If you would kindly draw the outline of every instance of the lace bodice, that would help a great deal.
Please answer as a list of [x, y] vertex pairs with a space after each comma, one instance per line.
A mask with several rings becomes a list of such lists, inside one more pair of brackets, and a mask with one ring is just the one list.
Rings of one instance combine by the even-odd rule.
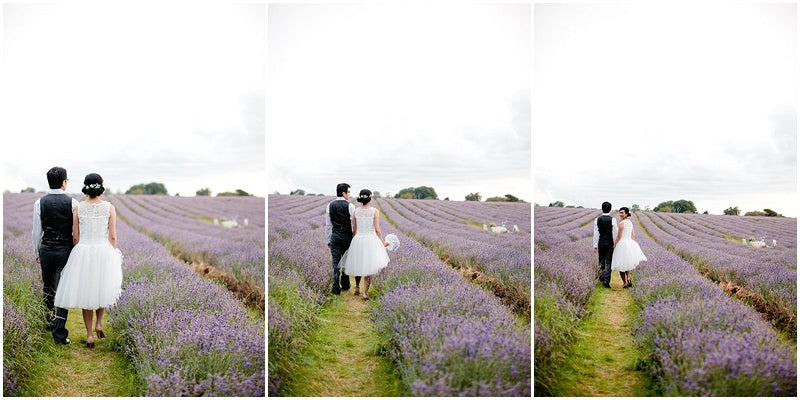
[[621, 222], [622, 228], [622, 235], [620, 239], [621, 240], [630, 240], [632, 237], [633, 226], [632, 222], [628, 219], [627, 219]]
[[90, 203], [87, 201], [81, 201], [78, 207], [78, 213], [80, 234], [79, 243], [84, 244], [98, 244], [109, 243], [108, 238], [108, 228], [111, 204], [105, 200], [99, 203]]
[[357, 226], [357, 235], [365, 235], [369, 234], [374, 235], [376, 234], [373, 221], [376, 209], [372, 207], [367, 208], [357, 207], [355, 211], [356, 222]]

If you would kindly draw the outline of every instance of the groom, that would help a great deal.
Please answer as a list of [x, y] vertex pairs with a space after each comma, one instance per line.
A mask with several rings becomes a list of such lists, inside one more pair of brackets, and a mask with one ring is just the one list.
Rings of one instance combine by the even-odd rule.
[[[65, 326], [69, 310], [54, 307], [54, 299], [61, 273], [68, 259], [73, 247], [73, 208], [78, 206], [78, 201], [65, 194], [67, 183], [67, 171], [60, 167], [53, 167], [46, 173], [50, 189], [48, 193], [36, 201], [34, 207], [33, 228], [32, 235], [34, 251], [37, 263], [41, 265], [45, 306], [48, 311], [48, 326], [56, 343], [64, 345], [70, 344], [68, 337], [68, 331]], [[52, 314], [55, 308], [55, 315]]]
[[353, 236], [352, 231], [352, 217], [355, 211], [355, 206], [349, 202], [350, 190], [350, 185], [346, 183], [339, 183], [336, 188], [337, 194], [337, 199], [328, 204], [326, 211], [326, 242], [331, 252], [333, 267], [333, 286], [332, 293], [339, 295], [342, 290], [346, 291], [350, 289], [350, 285], [349, 276], [342, 271], [340, 276], [340, 272], [339, 263], [344, 253], [348, 250]]
[[600, 281], [604, 287], [610, 288], [611, 265], [614, 247], [614, 235], [617, 231], [617, 220], [610, 215], [612, 205], [607, 201], [601, 204], [603, 214], [594, 220], [593, 249], [594, 252], [599, 254], [600, 276]]

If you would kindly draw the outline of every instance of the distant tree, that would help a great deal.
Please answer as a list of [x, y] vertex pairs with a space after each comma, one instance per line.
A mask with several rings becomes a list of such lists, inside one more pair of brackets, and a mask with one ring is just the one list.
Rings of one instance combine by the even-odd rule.
[[35, 189], [32, 187], [28, 187], [24, 189], [22, 189], [21, 193], [35, 193]]
[[668, 201], [660, 203], [653, 211], [660, 212], [690, 213], [697, 213], [697, 210], [693, 202], [688, 200], [679, 200], [675, 201]]
[[301, 196], [306, 194], [305, 190], [301, 189], [297, 189], [295, 190], [290, 192], [290, 195], [299, 195]]
[[481, 201], [482, 196], [481, 195], [479, 192], [473, 192], [475, 193], [471, 193], [465, 196], [465, 200], [468, 201]]
[[703, 215], [704, 214], [705, 215], [709, 215], [709, 212], [708, 211], [704, 211]]
[[168, 192], [165, 186], [161, 183], [152, 182], [147, 184], [139, 184], [131, 187], [125, 194], [134, 194], [157, 195], [168, 195]]
[[740, 210], [737, 205], [733, 207], [730, 207], [728, 208], [723, 211], [724, 215], [736, 215], [736, 216], [740, 215]]
[[506, 194], [505, 196], [508, 202], [525, 202], [515, 196], [510, 194]]
[[561, 201], [557, 201], [552, 203], [551, 203], [547, 206], [550, 207], [565, 207], [565, 203]]
[[196, 196], [209, 196], [211, 195], [211, 191], [210, 188], [204, 188], [197, 191], [196, 192]]
[[762, 211], [752, 211], [745, 213], [745, 216], [766, 216], [766, 213]]
[[438, 196], [433, 188], [425, 186], [418, 187], [413, 187], [405, 188], [399, 191], [394, 197], [404, 199], [438, 199]]
[[450, 201], [449, 197], [447, 197], [443, 200], [446, 201]]
[[373, 198], [381, 198], [381, 193], [378, 191], [373, 191]]
[[634, 204], [630, 207], [630, 211], [632, 212], [636, 212], [640, 211], [640, 206], [638, 204]]
[[494, 196], [486, 199], [486, 202], [504, 202], [508, 200], [504, 197]]
[[774, 217], [783, 216], [770, 209], [764, 209], [764, 212], [766, 216]]
[[252, 195], [240, 189], [236, 189], [236, 191], [234, 192], [228, 192], [218, 193], [217, 195], [218, 197], [223, 196], [221, 197], [230, 196], [252, 196]]

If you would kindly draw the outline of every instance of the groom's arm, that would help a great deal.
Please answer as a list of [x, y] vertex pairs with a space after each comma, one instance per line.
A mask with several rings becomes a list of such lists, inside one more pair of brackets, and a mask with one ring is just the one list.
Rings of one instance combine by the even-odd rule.
[[40, 200], [37, 200], [34, 205], [33, 219], [32, 240], [35, 257], [39, 262], [39, 250], [41, 243], [42, 236], [41, 215]]
[[599, 239], [599, 231], [597, 225], [597, 219], [595, 219], [593, 223], [594, 228], [593, 235], [593, 251], [597, 251]]
[[326, 220], [326, 227], [325, 236], [326, 240], [325, 241], [326, 245], [330, 246], [330, 241], [332, 234], [332, 225], [330, 217], [330, 203], [329, 203], [326, 208], [325, 216]]

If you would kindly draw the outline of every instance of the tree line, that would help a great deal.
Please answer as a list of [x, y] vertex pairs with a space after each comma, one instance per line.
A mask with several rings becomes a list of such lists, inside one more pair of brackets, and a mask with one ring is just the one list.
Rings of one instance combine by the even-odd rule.
[[[652, 211], [657, 212], [680, 213], [697, 213], [697, 209], [693, 201], [682, 199], [680, 200], [672, 200], [659, 203]], [[755, 216], [784, 217], [771, 209], [765, 209], [762, 211], [750, 211], [744, 214], [746, 216]], [[740, 215], [741, 211], [738, 206], [726, 208], [723, 212], [724, 215]], [[549, 204], [548, 207], [576, 208], [574, 206], [566, 206], [563, 201], [556, 201]], [[633, 212], [640, 211], [640, 205], [634, 204], [629, 208]], [[648, 205], [644, 211], [651, 211]], [[709, 214], [707, 210], [702, 214]]]
[[[420, 186], [418, 187], [410, 187], [402, 189], [392, 196], [388, 192], [385, 197], [391, 197], [401, 199], [411, 199], [434, 200], [439, 200], [436, 190], [432, 187], [426, 186]], [[485, 201], [490, 202], [525, 202], [512, 194], [507, 194], [503, 196], [488, 197]], [[289, 195], [314, 196], [326, 196], [323, 194], [308, 193], [302, 189], [297, 189], [290, 192]], [[465, 201], [481, 201], [482, 195], [478, 192], [474, 192], [465, 196]], [[373, 198], [379, 198], [383, 197], [379, 191], [373, 191]], [[442, 200], [449, 201], [449, 197]], [[273, 194], [280, 194], [278, 191]]]

